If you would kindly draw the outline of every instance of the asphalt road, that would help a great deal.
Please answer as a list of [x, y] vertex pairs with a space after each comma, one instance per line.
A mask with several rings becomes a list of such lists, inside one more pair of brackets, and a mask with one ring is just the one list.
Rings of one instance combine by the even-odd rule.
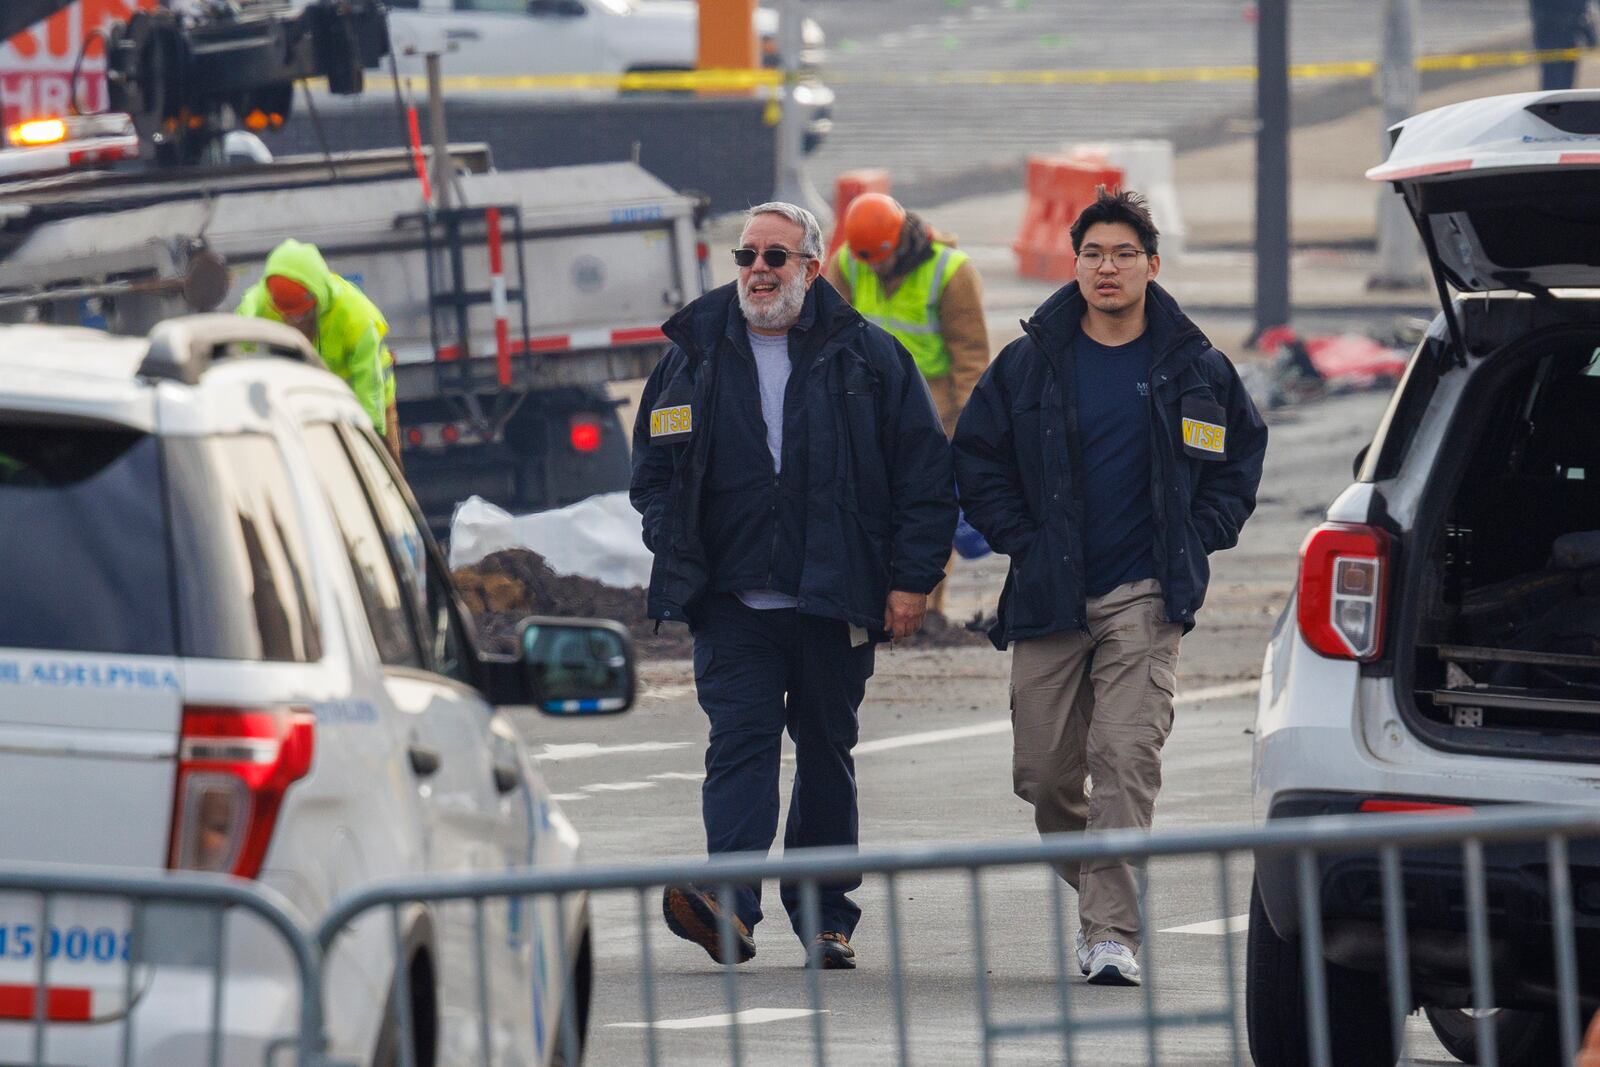
[[[1042, 867], [984, 872], [978, 901], [967, 875], [903, 876], [895, 886], [909, 1063], [1223, 1063], [1243, 1039], [1242, 996], [1244, 939], [1241, 930], [1251, 874], [1248, 856], [1229, 864], [1227, 903], [1214, 859], [1155, 862], [1150, 871], [1150, 926], [1156, 931], [1143, 954], [1148, 979], [1143, 990], [1090, 987], [1074, 972], [1063, 987], [1074, 1018], [1101, 1025], [1122, 1018], [1129, 1028], [1080, 1034], [1070, 1061], [1057, 1034], [1004, 1040], [986, 1061], [979, 1030], [980, 969], [974, 911], [983, 916], [982, 976], [997, 1024], [1054, 1018], [1063, 988], [1057, 977], [1049, 874]], [[1349, 479], [1350, 461], [1381, 415], [1384, 396], [1335, 397], [1276, 416], [1260, 505], [1238, 548], [1215, 557], [1212, 593], [1197, 630], [1183, 641], [1177, 722], [1167, 749], [1157, 828], [1196, 827], [1248, 821], [1254, 683], [1267, 637], [1289, 590], [1299, 541]], [[977, 646], [953, 650], [882, 652], [864, 706], [858, 760], [864, 849], [1031, 837], [1031, 814], [1010, 791], [1006, 655]], [[732, 1064], [736, 1039], [745, 1064], [816, 1064], [815, 1034], [823, 1033], [830, 1063], [900, 1063], [886, 882], [871, 877], [856, 896], [865, 912], [855, 939], [861, 969], [820, 975], [822, 1016], [815, 1015], [802, 953], [768, 885], [769, 918], [757, 930], [758, 957], [738, 971], [737, 1003], [746, 1025], [728, 1026], [725, 977], [698, 948], [672, 937], [660, 920], [657, 895], [644, 901], [655, 977], [655, 1042], [663, 1064]], [[630, 715], [601, 721], [538, 720], [525, 725], [545, 776], [584, 838], [588, 860], [608, 862], [701, 855], [699, 790], [706, 725], [693, 697], [691, 667], [685, 660], [645, 663], [643, 699]], [[590, 1062], [608, 1064], [646, 1063], [638, 899], [629, 895], [594, 900], [598, 977]], [[992, 559], [959, 570], [952, 596], [958, 606], [992, 604], [1003, 569]], [[1160, 1036], [1153, 1057], [1141, 1021], [1151, 1010], [1166, 1014], [1235, 1013], [1236, 1025], [1183, 1025]], [[1413, 1022], [1414, 1053], [1447, 1061], [1420, 1022]], [[1077, 916], [1072, 892], [1062, 893], [1068, 931]]]
[[[1113, 4], [1079, 0], [805, 0], [799, 5], [827, 31], [830, 51], [827, 78], [838, 94], [835, 129], [807, 164], [808, 174], [825, 194], [838, 172], [861, 167], [887, 167], [898, 189], [914, 202], [935, 202], [995, 186], [984, 172], [1010, 169], [1029, 152], [1057, 150], [1063, 143], [1154, 136], [1176, 141], [1182, 149], [1215, 134], [1221, 120], [1253, 114], [1254, 82], [1239, 79], [1143, 84], [1067, 85], [905, 85], [904, 78], [973, 71], [1086, 70], [1250, 65], [1255, 55], [1254, 5], [1240, 0], [1125, 0]], [[1377, 59], [1381, 53], [1383, 4], [1367, 0], [1317, 0], [1291, 4], [1291, 59], [1297, 63]], [[1527, 47], [1528, 19], [1526, 0], [1421, 0], [1417, 43], [1422, 54], [1438, 54], [1493, 45]], [[1331, 80], [1297, 82], [1297, 100], [1328, 90]], [[1531, 67], [1526, 88], [1537, 88]]]

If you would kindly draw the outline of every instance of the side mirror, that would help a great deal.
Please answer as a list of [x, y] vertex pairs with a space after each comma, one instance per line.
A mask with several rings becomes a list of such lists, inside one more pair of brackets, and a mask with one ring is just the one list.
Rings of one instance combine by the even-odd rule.
[[528, 0], [527, 11], [529, 15], [549, 17], [580, 17], [587, 14], [587, 9], [582, 0]]
[[1352, 477], [1359, 479], [1366, 458], [1371, 447], [1369, 443], [1363, 446], [1356, 454], [1353, 460], [1352, 467]]
[[518, 633], [519, 662], [533, 705], [548, 715], [614, 714], [627, 710], [635, 699], [636, 680], [634, 655], [628, 630], [612, 620], [530, 617], [521, 622]]

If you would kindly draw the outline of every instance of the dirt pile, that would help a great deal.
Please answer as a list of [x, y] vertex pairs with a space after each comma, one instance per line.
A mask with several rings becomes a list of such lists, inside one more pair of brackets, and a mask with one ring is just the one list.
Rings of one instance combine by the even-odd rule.
[[[484, 648], [512, 653], [518, 622], [529, 615], [606, 618], [618, 621], [630, 630], [641, 658], [688, 657], [694, 644], [686, 626], [663, 623], [658, 634], [655, 622], [647, 617], [646, 590], [639, 588], [618, 589], [579, 575], [557, 575], [537, 552], [518, 548], [493, 553], [475, 565], [455, 570], [452, 578], [464, 604], [473, 613]], [[897, 646], [924, 648], [985, 643], [986, 635], [930, 612], [922, 632]]]
[[480, 636], [488, 648], [512, 652], [517, 624], [528, 615], [605, 618], [618, 621], [629, 629], [641, 654], [658, 657], [689, 654], [693, 644], [684, 628], [663, 626], [660, 636], [654, 633], [655, 623], [647, 618], [645, 589], [635, 588], [619, 589], [579, 575], [560, 575], [552, 570], [541, 556], [531, 550], [516, 548], [494, 552], [473, 566], [457, 569], [452, 577], [465, 605], [474, 613]]

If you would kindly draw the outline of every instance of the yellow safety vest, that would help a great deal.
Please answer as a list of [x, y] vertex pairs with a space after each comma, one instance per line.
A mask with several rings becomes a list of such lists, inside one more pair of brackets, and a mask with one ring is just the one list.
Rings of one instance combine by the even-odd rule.
[[891, 333], [908, 349], [925, 379], [946, 377], [951, 371], [951, 354], [939, 330], [938, 306], [949, 277], [970, 258], [965, 252], [934, 241], [933, 253], [905, 278], [892, 296], [886, 297], [877, 275], [857, 258], [846, 245], [838, 252], [838, 266], [850, 285], [852, 304], [865, 318]]

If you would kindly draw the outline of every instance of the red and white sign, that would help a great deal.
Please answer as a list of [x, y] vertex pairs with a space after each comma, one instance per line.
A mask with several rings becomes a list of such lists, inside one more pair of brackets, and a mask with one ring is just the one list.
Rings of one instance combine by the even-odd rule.
[[3, 102], [3, 123], [8, 126], [33, 117], [69, 114], [73, 100], [72, 72], [82, 50], [83, 58], [76, 100], [85, 114], [104, 110], [107, 104], [103, 41], [93, 35], [129, 18], [136, 10], [157, 8], [159, 0], [77, 0], [69, 6], [0, 45], [0, 98]]

